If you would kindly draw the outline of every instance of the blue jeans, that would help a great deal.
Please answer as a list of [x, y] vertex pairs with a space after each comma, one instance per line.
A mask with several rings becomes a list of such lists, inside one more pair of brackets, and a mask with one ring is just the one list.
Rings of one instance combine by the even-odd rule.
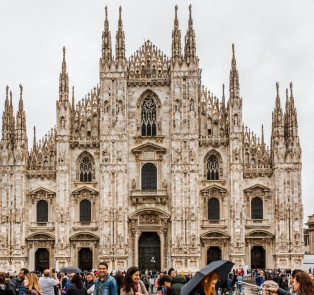
[[151, 284], [150, 289], [151, 287], [151, 294], [153, 294], [154, 288], [154, 284]]

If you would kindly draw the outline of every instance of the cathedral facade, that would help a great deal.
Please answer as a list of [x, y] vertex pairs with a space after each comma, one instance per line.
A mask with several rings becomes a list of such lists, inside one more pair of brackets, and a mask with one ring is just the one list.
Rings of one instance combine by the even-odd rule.
[[173, 267], [178, 270], [195, 271], [216, 259], [231, 259], [237, 267], [246, 265], [250, 268], [261, 267], [294, 267], [303, 265], [303, 216], [301, 182], [301, 150], [298, 134], [297, 113], [295, 108], [292, 83], [286, 93], [285, 111], [282, 107], [277, 82], [272, 117], [271, 147], [265, 146], [263, 130], [260, 139], [242, 123], [242, 101], [234, 45], [232, 50], [229, 91], [219, 99], [202, 85], [191, 10], [183, 49], [176, 6], [170, 59], [148, 40], [128, 59], [125, 54], [125, 39], [120, 9], [114, 56], [106, 7], [100, 63], [100, 82], [81, 100], [75, 103], [74, 90], [70, 90], [64, 49], [56, 111], [56, 125], [42, 140], [37, 140], [35, 128], [33, 146], [29, 151], [26, 130], [26, 116], [23, 106], [23, 88], [21, 84], [18, 110], [15, 116], [12, 104], [12, 94], [7, 86], [2, 123], [0, 166], [0, 270], [16, 270], [22, 267], [39, 270], [54, 267], [58, 269], [67, 265], [88, 269], [95, 268], [100, 260], [108, 261], [111, 269], [124, 269], [136, 264], [142, 269], [162, 269]]

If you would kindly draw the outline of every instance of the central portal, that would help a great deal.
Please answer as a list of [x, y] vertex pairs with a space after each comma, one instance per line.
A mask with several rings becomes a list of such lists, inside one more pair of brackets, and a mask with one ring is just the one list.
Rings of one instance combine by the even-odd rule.
[[79, 260], [79, 268], [83, 271], [85, 270], [90, 271], [92, 268], [93, 264], [92, 255], [92, 251], [88, 248], [81, 248], [78, 254]]
[[160, 244], [160, 240], [158, 234], [155, 232], [143, 232], [139, 240], [139, 248], [138, 255], [139, 265], [139, 269], [142, 271], [149, 270], [156, 271], [160, 271], [161, 267], [160, 260], [161, 262], [160, 255], [161, 257]]

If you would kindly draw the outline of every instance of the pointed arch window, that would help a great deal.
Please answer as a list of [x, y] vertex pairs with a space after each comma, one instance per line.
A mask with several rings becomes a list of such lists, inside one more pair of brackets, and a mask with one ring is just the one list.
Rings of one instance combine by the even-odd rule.
[[92, 162], [89, 156], [84, 156], [81, 161], [80, 164], [80, 182], [91, 182], [92, 180]]
[[91, 220], [91, 204], [89, 200], [82, 200], [80, 203], [80, 222], [90, 222]]
[[208, 202], [208, 219], [211, 220], [219, 220], [220, 218], [220, 211], [219, 200], [216, 198], [210, 198]]
[[155, 102], [151, 97], [147, 97], [143, 102], [142, 106], [141, 115], [141, 131], [142, 129], [141, 135], [144, 136], [156, 136], [157, 127], [156, 114], [156, 104]]
[[256, 197], [252, 199], [251, 204], [251, 218], [254, 219], [263, 219], [263, 202], [261, 198], [257, 197]]
[[157, 169], [155, 165], [151, 163], [147, 163], [145, 164], [144, 164], [141, 171], [142, 189], [143, 190], [151, 191], [156, 190], [157, 190]]
[[207, 170], [206, 177], [207, 175], [207, 180], [219, 180], [219, 163], [217, 157], [214, 155], [210, 155], [207, 162]]
[[40, 200], [37, 204], [37, 222], [48, 222], [48, 205], [47, 201], [43, 200]]

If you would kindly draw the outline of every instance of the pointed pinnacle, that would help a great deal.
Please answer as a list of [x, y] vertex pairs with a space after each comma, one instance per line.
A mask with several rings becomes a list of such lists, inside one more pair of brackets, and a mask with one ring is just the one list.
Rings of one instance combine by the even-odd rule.
[[233, 42], [232, 47], [232, 69], [235, 69], [236, 65], [235, 50], [235, 46]]
[[192, 15], [192, 6], [190, 3], [189, 8], [189, 29], [193, 29], [191, 28], [193, 24]]
[[119, 21], [121, 21], [121, 18], [122, 8], [123, 7], [119, 6]]
[[290, 82], [290, 97], [293, 97], [293, 84], [294, 83]]
[[19, 84], [20, 92], [20, 99], [22, 99], [23, 88], [22, 84]]
[[9, 86], [7, 84], [6, 89], [6, 100], [8, 100]]
[[108, 9], [106, 5], [105, 7], [105, 13], [106, 19], [108, 16]]

